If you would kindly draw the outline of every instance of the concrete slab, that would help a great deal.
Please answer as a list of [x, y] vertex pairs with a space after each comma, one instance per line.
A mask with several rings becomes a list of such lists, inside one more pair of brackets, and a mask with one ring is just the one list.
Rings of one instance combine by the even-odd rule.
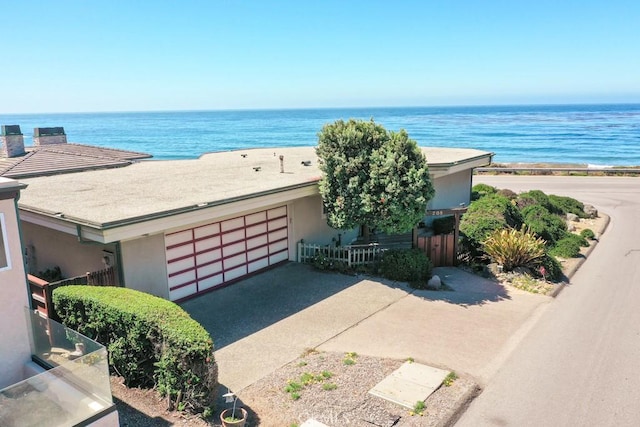
[[405, 284], [360, 276], [349, 276], [315, 271], [309, 266], [291, 263], [250, 278], [229, 287], [183, 302], [182, 307], [209, 331], [214, 341], [221, 385], [237, 392], [297, 358], [308, 348], [340, 352], [352, 351], [365, 355], [405, 360], [409, 357], [420, 363], [448, 369], [482, 378], [502, 355], [503, 348], [510, 348], [509, 341], [538, 308], [550, 302], [551, 298], [511, 289], [455, 268], [436, 269], [436, 273], [455, 291], [414, 291]]
[[376, 396], [403, 406], [411, 410], [417, 402], [426, 400], [442, 383], [449, 373], [449, 371], [413, 362], [405, 362], [403, 365], [384, 379], [368, 392]]

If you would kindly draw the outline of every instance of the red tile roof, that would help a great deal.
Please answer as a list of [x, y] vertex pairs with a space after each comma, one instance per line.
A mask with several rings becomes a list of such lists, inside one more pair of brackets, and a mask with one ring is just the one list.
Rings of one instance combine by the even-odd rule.
[[65, 143], [67, 144], [56, 144], [34, 147], [28, 147], [25, 155], [13, 158], [0, 158], [0, 176], [15, 178], [24, 178], [99, 169], [122, 167], [132, 164], [136, 160], [144, 159], [152, 157], [150, 154], [78, 144]]

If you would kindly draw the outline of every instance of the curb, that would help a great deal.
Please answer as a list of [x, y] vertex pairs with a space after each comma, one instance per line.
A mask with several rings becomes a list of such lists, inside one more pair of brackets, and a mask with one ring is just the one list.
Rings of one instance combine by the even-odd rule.
[[475, 398], [482, 392], [482, 388], [477, 383], [473, 382], [455, 403], [452, 407], [441, 419], [437, 424], [438, 427], [448, 427], [453, 426], [464, 413]]
[[600, 216], [604, 219], [604, 223], [601, 228], [597, 230], [597, 239], [588, 247], [583, 255], [576, 264], [571, 267], [565, 274], [567, 280], [557, 287], [550, 295], [550, 296], [554, 298], [558, 296], [563, 289], [569, 284], [571, 279], [577, 271], [588, 258], [591, 253], [595, 248], [599, 242], [599, 240], [606, 230], [610, 222], [610, 217], [606, 214], [600, 212]]

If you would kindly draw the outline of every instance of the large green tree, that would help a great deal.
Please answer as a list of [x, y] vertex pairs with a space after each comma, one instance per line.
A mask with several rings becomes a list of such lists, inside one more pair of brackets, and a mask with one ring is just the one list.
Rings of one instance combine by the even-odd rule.
[[387, 131], [373, 120], [361, 121], [352, 119], [346, 122], [341, 120], [325, 125], [319, 134], [318, 146], [316, 150], [323, 175], [319, 185], [329, 225], [338, 229], [349, 229], [361, 226], [377, 228], [387, 233], [409, 232], [424, 216], [427, 203], [435, 193], [430, 180], [426, 160], [420, 149], [404, 130], [396, 133]]

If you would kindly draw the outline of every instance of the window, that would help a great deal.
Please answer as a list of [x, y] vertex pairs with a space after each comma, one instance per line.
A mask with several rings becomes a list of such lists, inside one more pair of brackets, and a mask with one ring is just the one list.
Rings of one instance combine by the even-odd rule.
[[4, 214], [0, 213], [0, 271], [9, 269], [11, 268], [7, 238], [7, 233], [6, 231]]

